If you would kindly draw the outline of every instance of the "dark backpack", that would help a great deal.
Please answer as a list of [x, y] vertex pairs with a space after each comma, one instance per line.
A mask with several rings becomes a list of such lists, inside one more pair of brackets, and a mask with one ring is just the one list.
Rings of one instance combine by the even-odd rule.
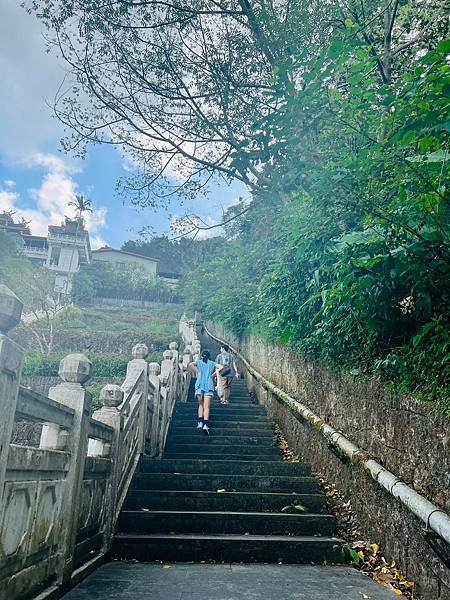
[[229, 363], [224, 365], [224, 367], [220, 372], [220, 376], [223, 377], [227, 377], [231, 375], [233, 371], [233, 359], [231, 355], [227, 357], [230, 362]]

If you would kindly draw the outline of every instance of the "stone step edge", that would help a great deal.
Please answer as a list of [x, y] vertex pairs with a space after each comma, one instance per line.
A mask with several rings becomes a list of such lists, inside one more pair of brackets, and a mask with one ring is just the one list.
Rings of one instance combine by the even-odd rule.
[[322, 542], [340, 544], [344, 543], [342, 539], [331, 536], [296, 536], [274, 535], [262, 535], [218, 534], [175, 534], [153, 533], [125, 533], [119, 532], [115, 534], [115, 539], [170, 540], [181, 540], [191, 541], [200, 539], [205, 540], [236, 541], [247, 542], [258, 541], [269, 542], [273, 541], [298, 542]]
[[283, 492], [246, 491], [228, 491], [220, 492], [208, 490], [179, 490], [157, 489], [144, 489], [130, 488], [128, 492], [128, 496], [134, 495], [145, 494], [143, 493], [154, 495], [159, 494], [161, 495], [166, 494], [189, 495], [198, 494], [214, 496], [220, 496], [224, 497], [229, 496], [254, 496], [254, 495], [267, 497], [268, 498], [277, 496], [288, 497], [293, 499], [300, 499], [305, 496], [310, 497], [325, 499], [325, 496], [321, 493]]
[[294, 519], [314, 517], [324, 518], [328, 520], [335, 520], [335, 516], [327, 513], [320, 513], [308, 512], [291, 514], [293, 513], [271, 512], [259, 512], [251, 511], [247, 512], [233, 511], [190, 511], [168, 510], [132, 509], [125, 508], [121, 511], [120, 515], [133, 514], [156, 515], [172, 515], [170, 514], [181, 515], [208, 516], [212, 515], [233, 516], [241, 516], [250, 517], [254, 516], [261, 517], [261, 516], [273, 518], [287, 518]]
[[254, 480], [258, 481], [264, 479], [269, 479], [275, 483], [282, 479], [294, 480], [295, 483], [307, 483], [312, 482], [319, 483], [317, 479], [313, 476], [301, 475], [260, 475], [236, 474], [192, 473], [186, 473], [174, 472], [176, 473], [159, 472], [145, 473], [136, 471], [134, 477], [137, 479], [141, 479], [146, 478], [151, 479], [157, 476], [162, 476], [166, 477], [169, 475], [175, 475], [180, 478], [185, 477], [191, 478], [194, 475], [205, 479], [217, 476], [222, 477], [238, 477], [247, 480]]

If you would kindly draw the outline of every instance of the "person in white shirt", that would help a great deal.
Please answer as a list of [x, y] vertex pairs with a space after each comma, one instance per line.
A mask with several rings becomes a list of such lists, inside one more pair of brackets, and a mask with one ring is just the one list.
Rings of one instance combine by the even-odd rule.
[[229, 345], [223, 344], [220, 349], [220, 353], [217, 355], [215, 363], [223, 366], [217, 375], [218, 391], [219, 396], [223, 405], [228, 404], [231, 390], [231, 385], [235, 377], [237, 380], [240, 376], [237, 368], [235, 358], [229, 350]]

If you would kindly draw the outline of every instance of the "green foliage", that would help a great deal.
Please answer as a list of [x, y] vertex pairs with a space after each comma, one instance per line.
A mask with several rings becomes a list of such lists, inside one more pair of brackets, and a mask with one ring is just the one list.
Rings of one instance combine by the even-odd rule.
[[[186, 177], [176, 190], [191, 196], [217, 173], [230, 180], [236, 177], [254, 192], [248, 213], [225, 227], [225, 239], [212, 242], [219, 249], [186, 261], [187, 269], [195, 268], [183, 290], [191, 306], [239, 334], [254, 333], [289, 346], [334, 368], [370, 374], [380, 373], [401, 390], [430, 398], [443, 410], [450, 402], [444, 387], [447, 367], [444, 356], [449, 344], [444, 332], [449, 312], [449, 211], [450, 81], [448, 15], [443, 2], [311, 2], [306, 0], [240, 3], [238, 12], [216, 3], [187, 1], [183, 10], [174, 5], [161, 8], [157, 0], [123, 6], [99, 5], [86, 13], [82, 6], [51, 0], [33, 0], [31, 6], [57, 35], [79, 82], [60, 108], [64, 121], [75, 130], [70, 148], [90, 140], [114, 142], [126, 148], [143, 169], [120, 189], [140, 205], [154, 205], [176, 193], [165, 169], [178, 160]], [[77, 283], [80, 300], [98, 295], [145, 294], [139, 284], [132, 288], [113, 274]], [[168, 240], [159, 239], [140, 251], [175, 251]], [[143, 121], [152, 124], [151, 132], [132, 124]], [[194, 50], [185, 41], [192, 38], [198, 40]], [[76, 106], [89, 97], [89, 109]], [[125, 137], [120, 123], [130, 124]]]
[[0, 282], [10, 288], [22, 301], [26, 301], [28, 287], [31, 276], [31, 262], [19, 252], [19, 245], [13, 235], [0, 231]]
[[360, 565], [364, 562], [359, 553], [350, 545], [346, 543], [341, 545], [342, 558], [344, 562], [356, 566]]
[[[23, 375], [28, 376], [57, 376], [60, 362], [68, 353], [54, 353], [46, 356], [34, 349], [30, 349], [25, 352], [23, 370]], [[92, 376], [99, 377], [124, 378], [126, 374], [127, 361], [132, 358], [122, 354], [108, 354], [84, 353], [92, 363]]]
[[[345, 369], [355, 373], [381, 373], [397, 390], [430, 400], [441, 410], [450, 410], [448, 390], [448, 335], [450, 256], [448, 219], [449, 155], [450, 68], [445, 55], [446, 45], [441, 42], [398, 78], [394, 88], [366, 75], [374, 68], [374, 59], [369, 48], [354, 40], [333, 42], [323, 55], [302, 57], [309, 83], [299, 92], [285, 93], [285, 83], [277, 75], [271, 93], [279, 97], [280, 109], [265, 120], [266, 132], [278, 147], [276, 159], [264, 169], [275, 196], [255, 195], [249, 217], [219, 259], [197, 270], [186, 290], [186, 298], [208, 318], [219, 320], [236, 334], [251, 332], [285, 344], [336, 369]], [[305, 153], [305, 139], [293, 136], [300, 113], [310, 123], [314, 149]], [[329, 86], [331, 80], [341, 80], [341, 87]], [[200, 281], [210, 293], [199, 294]]]
[[167, 345], [174, 338], [183, 309], [178, 304], [162, 308], [156, 307], [143, 309], [129, 308], [125, 310], [121, 307], [98, 306], [82, 307], [70, 305], [56, 315], [54, 319], [55, 328], [59, 330], [80, 330], [80, 338], [83, 334], [83, 331], [115, 334], [121, 332], [135, 335], [137, 340], [141, 334], [150, 334], [156, 345]]
[[103, 384], [95, 384], [86, 386], [86, 390], [91, 394], [91, 413], [103, 407], [100, 401], [100, 393], [103, 387]]
[[408, 344], [400, 347], [382, 360], [378, 361], [376, 365], [386, 378], [391, 381], [393, 390], [400, 393], [412, 393], [419, 398], [428, 401], [434, 402], [439, 409], [450, 414], [449, 388], [450, 384], [450, 321], [446, 315], [439, 315], [421, 327]]
[[75, 301], [82, 304], [94, 303], [96, 298], [105, 298], [139, 300], [158, 302], [175, 302], [179, 300], [178, 291], [172, 288], [159, 278], [154, 277], [138, 267], [124, 267], [98, 261], [82, 268], [74, 277], [72, 296]]
[[159, 269], [160, 272], [183, 274], [190, 271], [206, 261], [206, 259], [210, 259], [219, 254], [225, 243], [223, 239], [218, 237], [199, 240], [183, 237], [177, 240], [170, 240], [166, 235], [156, 236], [149, 240], [129, 240], [123, 244], [122, 249], [123, 250], [158, 259], [160, 260]]

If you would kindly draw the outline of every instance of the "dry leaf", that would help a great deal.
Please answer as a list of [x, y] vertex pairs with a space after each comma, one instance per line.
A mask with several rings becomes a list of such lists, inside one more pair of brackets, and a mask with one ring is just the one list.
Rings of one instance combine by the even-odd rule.
[[219, 488], [221, 489], [217, 489], [217, 493], [222, 493], [226, 491], [224, 488]]
[[165, 569], [169, 569], [173, 567], [170, 565], [164, 565], [163, 568]]
[[151, 512], [152, 509], [148, 508], [142, 508], [142, 511], [147, 512]]

